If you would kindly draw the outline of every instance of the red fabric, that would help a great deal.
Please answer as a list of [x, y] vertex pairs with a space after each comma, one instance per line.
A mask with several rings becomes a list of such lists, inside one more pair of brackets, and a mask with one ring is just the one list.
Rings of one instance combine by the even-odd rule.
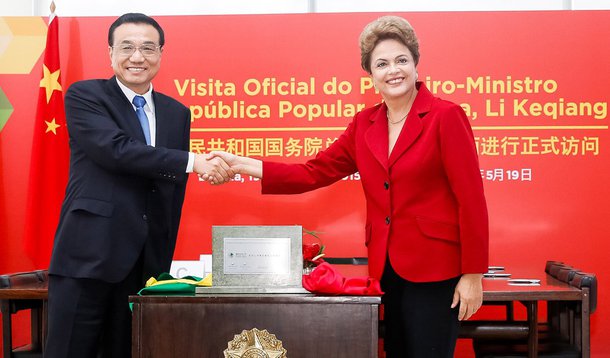
[[384, 294], [381, 290], [379, 281], [370, 277], [356, 277], [344, 278], [331, 264], [324, 262], [319, 265], [308, 275], [303, 275], [303, 287], [309, 291], [314, 293], [330, 295], [364, 295], [375, 296]]
[[25, 221], [24, 242], [24, 249], [33, 262], [37, 269], [48, 268], [56, 228], [59, 218], [60, 209], [68, 177], [69, 157], [68, 136], [64, 111], [63, 90], [61, 85], [58, 37], [58, 18], [53, 16], [49, 23], [37, 107], [37, 114], [35, 119], [28, 190], [28, 198]]

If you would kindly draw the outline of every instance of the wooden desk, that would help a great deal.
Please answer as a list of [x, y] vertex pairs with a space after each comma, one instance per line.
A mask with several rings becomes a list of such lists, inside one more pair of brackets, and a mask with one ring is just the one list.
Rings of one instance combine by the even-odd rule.
[[309, 357], [366, 358], [378, 357], [378, 315], [379, 297], [322, 297], [310, 295], [276, 295], [139, 296], [131, 296], [130, 300], [133, 304], [133, 334], [132, 357], [221, 357], [229, 342], [244, 331], [253, 329], [266, 330], [280, 340], [289, 358]]
[[[483, 285], [484, 293], [484, 303], [505, 302], [522, 302], [527, 310], [527, 327], [523, 330], [528, 338], [529, 357], [536, 357], [538, 353], [538, 302], [557, 303], [571, 303], [578, 307], [574, 326], [575, 344], [585, 358], [590, 357], [589, 312], [589, 294], [588, 289], [579, 290], [546, 274], [542, 267], [538, 270], [513, 269], [507, 268], [514, 278], [537, 278], [541, 280], [541, 286], [509, 286], [505, 279], [484, 279]], [[19, 356], [11, 350], [12, 344], [11, 314], [20, 309], [27, 309], [34, 307], [32, 314], [32, 350], [41, 352], [46, 333], [46, 314], [47, 286], [46, 282], [0, 289], [0, 306], [3, 318], [3, 336], [4, 358]], [[333, 334], [337, 334], [333, 327], [343, 327], [347, 331], [354, 329], [354, 324], [347, 328], [336, 322], [330, 322], [327, 313], [335, 303], [348, 304], [355, 298], [343, 297], [321, 297], [317, 298], [304, 298], [300, 300], [285, 298], [283, 305], [302, 303], [307, 304], [311, 314], [308, 329], [322, 325]], [[165, 305], [177, 297], [133, 297], [134, 302], [138, 301], [134, 308], [134, 323], [158, 313], [154, 308]], [[376, 312], [379, 298], [362, 298], [358, 305], [369, 305], [371, 317], [360, 317], [361, 321], [367, 320], [371, 335], [377, 335], [377, 319]], [[162, 339], [178, 325], [183, 325], [179, 317], [173, 320], [164, 328], [139, 327], [139, 334], [146, 333]], [[340, 272], [346, 276], [359, 276], [367, 274], [367, 266], [336, 265]], [[194, 297], [184, 298], [182, 302], [175, 305], [182, 316], [189, 316], [189, 312], [200, 298]], [[480, 334], [485, 327], [486, 322], [482, 322], [468, 321], [475, 325], [467, 334]], [[232, 304], [252, 302], [253, 298], [243, 297]], [[199, 341], [189, 342], [179, 339], [184, 345], [193, 345]], [[215, 312], [217, 318], [226, 322], [221, 313]], [[224, 345], [221, 351], [225, 349], [228, 339], [223, 338]], [[205, 309], [197, 317], [206, 316]], [[559, 319], [559, 317], [549, 317], [549, 321]], [[271, 328], [260, 326], [275, 333]], [[198, 320], [199, 327], [205, 324]], [[350, 306], [342, 308], [349, 311]], [[142, 313], [146, 313], [146, 317], [141, 317]], [[461, 335], [465, 334], [462, 328]]]
[[[583, 358], [588, 358], [590, 354], [589, 292], [587, 288], [580, 290], [545, 273], [544, 268], [539, 269], [515, 268], [507, 268], [506, 272], [511, 273], [511, 278], [541, 279], [540, 285], [532, 286], [517, 286], [509, 285], [506, 278], [483, 278], [483, 298], [484, 304], [506, 303], [519, 302], [525, 306], [527, 314], [527, 321], [511, 321], [507, 320], [489, 321], [482, 321], [472, 320], [464, 322], [460, 328], [460, 338], [480, 338], [509, 337], [513, 339], [521, 337], [527, 338], [527, 351], [528, 357], [538, 357], [539, 347], [539, 333], [538, 310], [540, 302], [546, 302], [550, 305], [563, 302], [575, 304], [579, 309], [574, 310], [579, 316], [574, 320], [574, 327], [569, 328], [576, 338], [573, 343]], [[367, 267], [360, 265], [335, 265], [342, 274], [348, 276], [367, 275]], [[551, 316], [555, 313], [549, 311], [548, 321], [561, 319], [563, 318]]]
[[[2, 314], [3, 334], [3, 357], [7, 358], [20, 357], [42, 357], [43, 347], [46, 337], [47, 299], [47, 281], [42, 282], [28, 283], [16, 287], [4, 288], [0, 289], [0, 309]], [[27, 350], [12, 349], [12, 315], [18, 311], [27, 309], [31, 310], [31, 343]]]
[[[581, 353], [581, 357], [588, 358], [590, 354], [589, 315], [589, 296], [588, 289], [581, 290], [556, 279], [545, 273], [543, 269], [538, 270], [516, 269], [507, 269], [506, 273], [511, 273], [511, 278], [541, 279], [540, 285], [530, 286], [517, 286], [509, 285], [506, 278], [484, 278], [483, 283], [483, 303], [488, 303], [514, 301], [522, 303], [526, 307], [527, 318], [528, 357], [537, 358], [539, 349], [538, 314], [539, 302], [544, 301], [550, 304], [561, 302], [571, 302], [581, 308], [575, 311], [580, 312], [579, 325], [573, 328], [576, 336], [580, 338], [574, 343]], [[470, 325], [476, 325], [478, 321], [470, 321]], [[480, 322], [482, 327], [489, 322]], [[549, 316], [549, 321], [556, 318]]]

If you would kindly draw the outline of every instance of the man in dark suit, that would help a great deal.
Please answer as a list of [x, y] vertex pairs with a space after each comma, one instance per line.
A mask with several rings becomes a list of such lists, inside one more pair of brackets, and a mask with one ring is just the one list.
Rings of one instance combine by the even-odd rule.
[[91, 80], [74, 83], [66, 93], [65, 102], [71, 152], [70, 174], [56, 235], [49, 271], [49, 326], [45, 357], [97, 357], [131, 357], [131, 315], [128, 304], [128, 295], [137, 293], [147, 278], [169, 270], [174, 250], [189, 171], [195, 172], [215, 183], [226, 181], [233, 175], [224, 162], [218, 158], [207, 161], [205, 156], [189, 153], [190, 111], [176, 100], [153, 90], [151, 81], [159, 70], [164, 41], [164, 32], [155, 20], [143, 14], [124, 14], [111, 25], [108, 36], [109, 53], [115, 76], [107, 80]]

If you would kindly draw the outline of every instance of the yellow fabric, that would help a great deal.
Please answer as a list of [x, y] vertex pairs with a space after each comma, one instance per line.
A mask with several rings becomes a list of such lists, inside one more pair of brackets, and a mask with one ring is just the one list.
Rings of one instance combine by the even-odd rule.
[[145, 287], [148, 287], [168, 284], [183, 283], [197, 286], [212, 287], [212, 275], [210, 272], [206, 277], [199, 281], [194, 280], [190, 279], [174, 279], [157, 281], [153, 276], [146, 282]]

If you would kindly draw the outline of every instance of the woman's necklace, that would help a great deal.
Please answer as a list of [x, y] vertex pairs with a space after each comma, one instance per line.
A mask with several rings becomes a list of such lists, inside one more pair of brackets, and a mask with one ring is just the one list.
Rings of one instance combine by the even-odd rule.
[[388, 122], [393, 125], [398, 124], [405, 120], [408, 114], [408, 112], [400, 119], [396, 121], [393, 121], [390, 119], [389, 110], [387, 110], [386, 115]]
[[405, 115], [398, 120], [397, 121], [393, 121], [390, 119], [389, 108], [387, 108], [386, 115], [388, 122], [389, 123], [393, 125], [399, 124], [399, 123], [403, 122], [406, 118], [411, 109], [414, 99], [417, 94], [418, 91], [416, 89], [411, 92], [411, 93], [409, 101], [408, 109]]

